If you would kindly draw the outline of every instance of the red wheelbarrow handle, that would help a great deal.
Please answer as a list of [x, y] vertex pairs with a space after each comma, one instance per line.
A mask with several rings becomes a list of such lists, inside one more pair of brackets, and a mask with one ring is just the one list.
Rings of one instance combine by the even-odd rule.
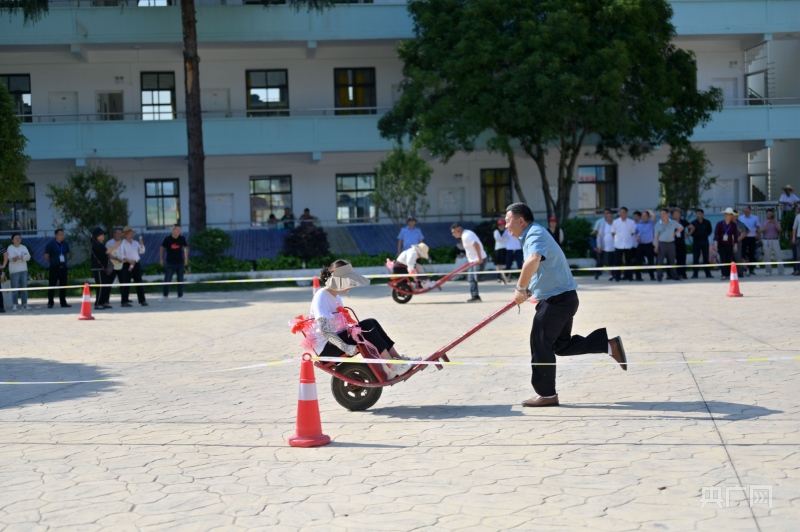
[[486, 318], [474, 327], [461, 335], [456, 339], [440, 349], [435, 353], [425, 360], [434, 360], [445, 354], [480, 330], [515, 306], [517, 306], [516, 302], [513, 300]]

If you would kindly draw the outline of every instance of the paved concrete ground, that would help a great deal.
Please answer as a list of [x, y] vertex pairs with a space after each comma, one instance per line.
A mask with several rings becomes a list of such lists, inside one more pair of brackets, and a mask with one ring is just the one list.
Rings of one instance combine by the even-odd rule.
[[[610, 366], [569, 366], [559, 369], [561, 408], [523, 409], [518, 404], [531, 395], [527, 367], [449, 367], [442, 371], [430, 369], [387, 391], [371, 411], [346, 412], [331, 398], [329, 377], [317, 371], [323, 428], [335, 443], [316, 449], [290, 449], [283, 440], [293, 432], [299, 373], [298, 364], [214, 374], [202, 372], [297, 356], [299, 340], [288, 333], [287, 320], [308, 310], [310, 291], [273, 291], [189, 296], [190, 300], [103, 312], [94, 322], [77, 322], [78, 308], [2, 315], [1, 381], [43, 381], [130, 377], [126, 382], [65, 385], [0, 386], [0, 531], [248, 530], [446, 530], [625, 531], [630, 530], [797, 531], [800, 514], [800, 360], [730, 364], [632, 366], [627, 373]], [[743, 299], [726, 299], [727, 285], [715, 280], [677, 284], [581, 282], [581, 305], [574, 330], [585, 333], [602, 325], [623, 336], [631, 361], [669, 361], [799, 355], [796, 305], [800, 284], [790, 276], [742, 280]], [[357, 289], [346, 299], [361, 317], [378, 317], [406, 355], [427, 355], [508, 301], [510, 291], [493, 283], [482, 283], [483, 304], [466, 305], [467, 287], [462, 281], [402, 306], [392, 302], [385, 287]], [[525, 361], [533, 305], [525, 305], [520, 316], [514, 310], [452, 353], [453, 360]], [[742, 491], [732, 490], [729, 503], [700, 505], [702, 487], [772, 486], [772, 504], [750, 504]], [[589, 355], [584, 361], [606, 361], [605, 355]]]

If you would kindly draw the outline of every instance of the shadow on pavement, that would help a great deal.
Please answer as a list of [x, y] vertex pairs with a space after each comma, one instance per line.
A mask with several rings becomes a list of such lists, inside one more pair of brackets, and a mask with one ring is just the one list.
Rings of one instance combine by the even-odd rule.
[[390, 417], [400, 419], [419, 419], [423, 420], [438, 419], [483, 418], [500, 418], [523, 415], [520, 411], [512, 411], [512, 405], [435, 405], [405, 406], [374, 408], [369, 411], [374, 415]]
[[783, 411], [769, 409], [761, 406], [724, 402], [711, 401], [706, 403], [702, 401], [669, 401], [667, 402], [619, 402], [611, 404], [561, 404], [559, 408], [574, 409], [643, 411], [656, 413], [663, 412], [672, 412], [708, 414], [709, 410], [716, 419], [725, 420], [744, 420], [763, 417], [773, 414], [783, 413]]
[[[37, 382], [102, 380], [116, 377], [116, 375], [106, 373], [95, 366], [79, 363], [62, 363], [46, 359], [30, 358], [5, 358], [0, 361], [0, 382]], [[27, 404], [41, 404], [95, 396], [114, 387], [117, 382], [91, 382], [87, 383], [63, 384], [0, 384], [0, 409], [12, 408]]]

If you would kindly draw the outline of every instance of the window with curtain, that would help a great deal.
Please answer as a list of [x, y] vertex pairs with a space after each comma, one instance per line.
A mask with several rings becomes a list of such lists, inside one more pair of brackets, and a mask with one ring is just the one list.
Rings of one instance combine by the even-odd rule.
[[[291, 176], [259, 176], [250, 178], [250, 190], [251, 222], [253, 226], [271, 225], [277, 228], [277, 222], [283, 217], [285, 208], [292, 208], [292, 187]], [[276, 219], [270, 220], [270, 215], [274, 215]]]
[[578, 170], [578, 180], [579, 210], [580, 214], [594, 214], [607, 208], [617, 209], [617, 165], [607, 165], [605, 166], [580, 166]]
[[259, 112], [248, 113], [248, 116], [289, 116], [288, 75], [288, 70], [254, 70], [246, 72], [247, 100], [247, 109]]
[[175, 113], [175, 77], [174, 72], [141, 72], [141, 94], [142, 116], [142, 120], [171, 120], [176, 118]]
[[148, 228], [161, 228], [170, 227], [175, 224], [180, 223], [179, 204], [179, 186], [178, 179], [161, 179], [157, 180], [145, 180], [146, 204], [146, 221]]
[[[31, 232], [35, 232], [37, 229], [35, 187], [33, 183], [26, 184], [26, 192], [24, 197], [4, 205], [0, 204], [0, 232], [18, 232], [22, 233]], [[3, 238], [10, 236], [6, 234]]]
[[504, 215], [506, 207], [512, 203], [512, 196], [510, 172], [509, 169], [485, 169], [481, 171], [481, 212], [482, 216], [493, 216]]
[[[15, 115], [32, 115], [31, 96], [31, 88], [30, 75], [26, 74], [0, 74], [0, 83], [3, 83], [9, 92], [13, 101], [13, 110]], [[22, 122], [31, 122], [32, 120], [30, 116], [23, 116]]]
[[351, 223], [378, 222], [377, 208], [374, 203], [375, 184], [376, 178], [375, 174], [337, 174], [336, 178], [337, 192], [337, 219], [339, 223]]
[[[334, 70], [335, 86], [335, 106], [337, 115], [366, 114], [376, 114], [376, 95], [375, 68], [343, 68]], [[374, 108], [372, 109], [362, 109], [346, 110], [346, 108]]]

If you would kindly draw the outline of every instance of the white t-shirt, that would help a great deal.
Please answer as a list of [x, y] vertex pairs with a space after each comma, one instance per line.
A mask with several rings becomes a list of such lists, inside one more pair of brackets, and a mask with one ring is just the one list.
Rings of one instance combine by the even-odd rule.
[[604, 252], [613, 252], [615, 248], [614, 245], [614, 238], [612, 235], [612, 224], [606, 223], [600, 227], [598, 234], [598, 239], [599, 247], [601, 247]]
[[633, 220], [629, 218], [623, 221], [622, 218], [617, 218], [612, 225], [612, 231], [614, 234], [614, 247], [617, 249], [631, 249], [633, 246], [633, 238], [632, 236], [635, 230], [635, 224]]
[[506, 242], [506, 249], [509, 251], [514, 251], [522, 249], [521, 243], [518, 237], [513, 237], [507, 230], [508, 236]]
[[[793, 193], [788, 196], [784, 193], [779, 197], [779, 202], [784, 202], [793, 203], [800, 202], [800, 198]], [[794, 207], [791, 205], [783, 205], [784, 210], [789, 210]]]
[[757, 216], [751, 214], [750, 216], [740, 215], [739, 219], [747, 228], [749, 232], [748, 237], [756, 237], [757, 233], [757, 229], [760, 225], [759, 220]]
[[397, 258], [396, 262], [405, 265], [410, 270], [415, 269], [417, 262], [419, 258], [419, 254], [414, 247], [412, 247], [402, 252]]
[[605, 220], [604, 217], [602, 217], [597, 220], [596, 221], [593, 227], [593, 231], [597, 231], [599, 235], [600, 228], [605, 224]]
[[464, 229], [461, 238], [462, 244], [465, 250], [466, 256], [469, 263], [477, 261], [479, 257], [476, 252], [474, 245], [476, 242], [479, 246], [481, 259], [486, 259], [487, 256], [480, 240], [476, 234], [470, 230]]
[[510, 237], [510, 233], [505, 229], [502, 234], [497, 228], [494, 232], [495, 248], [496, 250], [501, 249], [506, 249], [508, 237]]
[[[337, 306], [343, 306], [343, 302], [339, 296], [334, 297], [327, 289], [321, 289], [314, 296], [312, 300], [309, 316], [315, 319], [319, 317], [327, 318], [333, 320], [339, 319], [339, 315], [337, 312]], [[321, 354], [325, 346], [329, 342], [325, 338], [315, 321], [314, 328], [316, 341], [315, 346], [315, 350], [318, 355]]]
[[[9, 273], [18, 273], [27, 271], [27, 263], [31, 258], [30, 254], [26, 246], [22, 245], [16, 247], [12, 244], [7, 248]], [[22, 261], [12, 262], [12, 259], [17, 257], [22, 258]]]

